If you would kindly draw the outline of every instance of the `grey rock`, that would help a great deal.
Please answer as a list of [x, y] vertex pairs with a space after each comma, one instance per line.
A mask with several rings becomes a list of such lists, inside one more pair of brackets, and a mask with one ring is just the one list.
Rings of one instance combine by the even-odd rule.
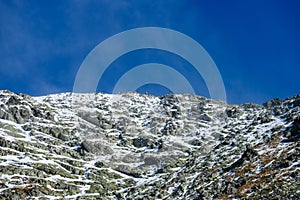
[[225, 199], [297, 199], [299, 195], [299, 166], [300, 94], [283, 100], [273, 99], [262, 106], [253, 104], [231, 105], [193, 95], [168, 95], [161, 97], [128, 93], [119, 95], [91, 94], [78, 95], [80, 100], [72, 105], [72, 94], [66, 93], [36, 98], [25, 95], [17, 95], [8, 91], [0, 91], [0, 118], [5, 120], [0, 120], [0, 196], [5, 199], [24, 199], [28, 198], [47, 199], [46, 195], [64, 198], [74, 195], [81, 199]]
[[150, 140], [146, 138], [140, 137], [133, 139], [133, 145], [138, 148], [150, 146]]
[[85, 140], [85, 141], [81, 142], [83, 143], [81, 144], [83, 149], [91, 153], [98, 155], [108, 155], [113, 154], [113, 151], [109, 146], [95, 142]]

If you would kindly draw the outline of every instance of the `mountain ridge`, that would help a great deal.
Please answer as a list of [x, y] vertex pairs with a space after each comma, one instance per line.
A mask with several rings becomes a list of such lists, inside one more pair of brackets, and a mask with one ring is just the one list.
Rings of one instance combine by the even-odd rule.
[[1, 168], [0, 193], [4, 198], [15, 199], [21, 198], [72, 199], [226, 199], [280, 198], [291, 199], [299, 198], [299, 169], [300, 94], [283, 100], [273, 99], [261, 105], [252, 104], [232, 105], [198, 96], [190, 95], [167, 95], [159, 97], [134, 93], [127, 93], [118, 95], [100, 94], [78, 94], [66, 93], [35, 97], [22, 94], [18, 95], [8, 91], [0, 91], [0, 162]]

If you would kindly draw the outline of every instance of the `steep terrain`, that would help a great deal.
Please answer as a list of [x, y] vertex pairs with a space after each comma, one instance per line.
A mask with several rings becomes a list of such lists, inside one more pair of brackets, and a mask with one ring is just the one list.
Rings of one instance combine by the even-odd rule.
[[0, 199], [155, 199], [300, 199], [300, 164], [299, 160], [300, 114], [300, 95], [283, 100], [274, 99], [262, 105], [249, 104], [237, 105], [229, 105], [222, 102], [210, 100], [203, 97], [190, 95], [168, 95], [160, 97], [131, 93], [117, 95], [99, 94], [75, 94], [67, 93], [36, 97], [4, 91], [0, 91]]

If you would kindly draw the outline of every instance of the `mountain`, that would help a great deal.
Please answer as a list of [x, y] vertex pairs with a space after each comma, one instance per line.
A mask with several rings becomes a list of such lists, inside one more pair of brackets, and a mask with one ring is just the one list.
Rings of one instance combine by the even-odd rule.
[[233, 105], [193, 95], [168, 95], [160, 97], [134, 93], [127, 93], [115, 95], [107, 94], [78, 94], [66, 93], [35, 97], [22, 94], [16, 94], [6, 90], [0, 92], [0, 195], [2, 199], [300, 199], [300, 164], [299, 160], [300, 114], [300, 94], [284, 100], [274, 99], [260, 105], [253, 104]]

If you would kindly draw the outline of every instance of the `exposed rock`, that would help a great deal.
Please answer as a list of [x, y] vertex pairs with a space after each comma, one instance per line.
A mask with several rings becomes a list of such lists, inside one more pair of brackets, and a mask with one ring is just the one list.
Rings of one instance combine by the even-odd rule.
[[232, 118], [236, 118], [240, 117], [243, 113], [238, 107], [230, 107], [226, 109], [226, 113], [228, 117]]
[[200, 114], [199, 120], [208, 121], [208, 122], [213, 120], [212, 119], [211, 117], [210, 117], [206, 114], [202, 114], [201, 116]]
[[137, 147], [137, 148], [150, 146], [150, 142], [149, 139], [140, 137], [133, 139], [133, 146]]
[[300, 95], [283, 100], [275, 99], [267, 102], [262, 106], [253, 104], [231, 105], [193, 95], [168, 95], [160, 97], [130, 93], [117, 95], [99, 94], [59, 94], [42, 97], [31, 97], [27, 95], [18, 95], [8, 91], [0, 91], [0, 194], [3, 199], [299, 199], [300, 169], [299, 161]]
[[300, 116], [298, 116], [293, 122], [291, 126], [285, 131], [284, 136], [288, 138], [286, 139], [285, 139], [281, 142], [299, 142], [300, 138]]
[[98, 142], [88, 141], [86, 140], [82, 142], [82, 145], [83, 149], [91, 153], [98, 155], [109, 155], [113, 153], [113, 150], [108, 146], [104, 144], [102, 144]]

